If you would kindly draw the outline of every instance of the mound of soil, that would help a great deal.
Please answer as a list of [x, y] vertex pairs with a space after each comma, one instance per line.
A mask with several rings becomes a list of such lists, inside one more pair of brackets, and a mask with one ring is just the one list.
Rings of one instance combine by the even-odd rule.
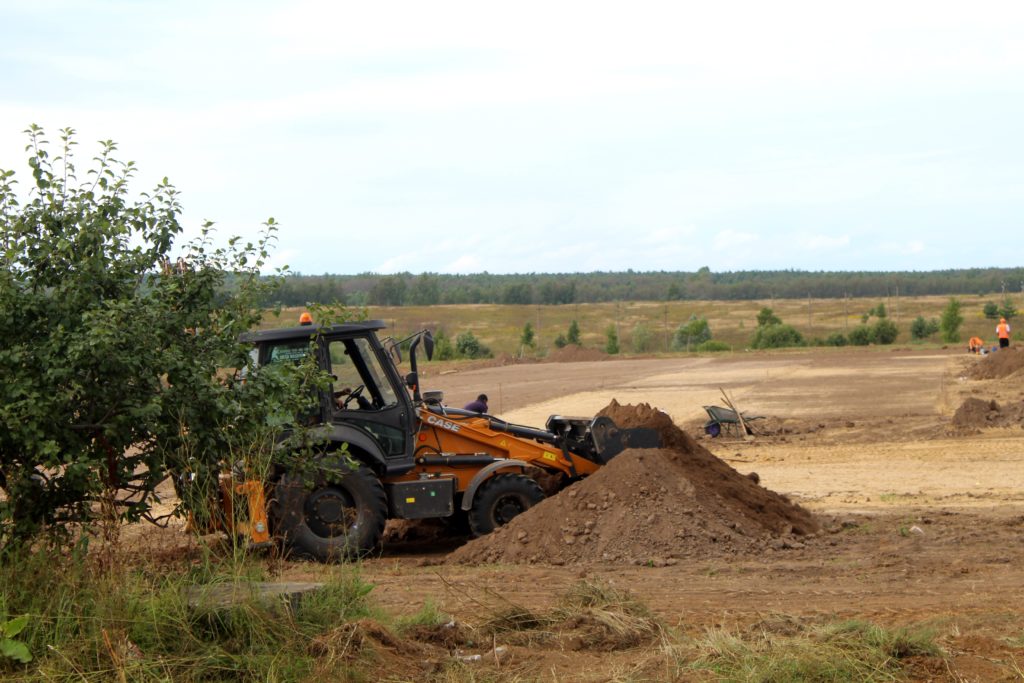
[[974, 379], [998, 379], [1008, 377], [1024, 369], [1024, 353], [1012, 347], [990, 353], [979, 359], [975, 365], [968, 370], [967, 375]]
[[756, 476], [743, 476], [676, 427], [668, 415], [648, 405], [620, 405], [614, 401], [599, 414], [607, 415], [623, 428], [645, 427], [656, 429], [662, 437], [662, 449], [625, 450], [597, 473], [542, 502], [489, 535], [474, 540], [449, 555], [450, 561], [470, 564], [492, 562], [568, 564], [598, 562], [673, 564], [680, 559], [759, 552], [769, 548], [801, 547], [796, 537], [817, 533], [819, 525], [809, 512], [779, 495], [756, 484]]
[[987, 401], [972, 397], [966, 399], [956, 411], [952, 420], [953, 426], [962, 429], [989, 427], [1004, 427], [1024, 424], [1024, 403], [1020, 402], [1005, 406], [1001, 406], [994, 400]]
[[568, 345], [560, 349], [554, 349], [544, 358], [544, 362], [573, 362], [596, 361], [608, 360], [610, 356], [606, 353], [598, 349], [586, 348], [574, 345]]

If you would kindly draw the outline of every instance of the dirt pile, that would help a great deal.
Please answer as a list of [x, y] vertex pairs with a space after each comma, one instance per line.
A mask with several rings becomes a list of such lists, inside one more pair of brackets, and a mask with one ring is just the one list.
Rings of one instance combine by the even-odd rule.
[[803, 547], [800, 537], [816, 533], [820, 527], [810, 513], [782, 496], [758, 485], [753, 477], [743, 476], [676, 427], [668, 415], [645, 404], [637, 406], [621, 405], [614, 401], [600, 413], [611, 417], [621, 428], [650, 427], [661, 433], [663, 448], [624, 451], [595, 474], [548, 499], [487, 536], [472, 541], [449, 555], [451, 561], [466, 563], [497, 562], [566, 564], [602, 562], [673, 564], [680, 559], [753, 553], [775, 548]]
[[1017, 349], [1011, 347], [991, 353], [977, 359], [976, 363], [965, 374], [972, 379], [998, 379], [1008, 377], [1015, 374], [1024, 369], [1024, 353]]
[[1024, 424], [1024, 402], [1018, 402], [1001, 407], [994, 399], [988, 401], [972, 397], [966, 399], [956, 411], [952, 419], [953, 426], [959, 429], [966, 429], [990, 427], [1006, 427]]

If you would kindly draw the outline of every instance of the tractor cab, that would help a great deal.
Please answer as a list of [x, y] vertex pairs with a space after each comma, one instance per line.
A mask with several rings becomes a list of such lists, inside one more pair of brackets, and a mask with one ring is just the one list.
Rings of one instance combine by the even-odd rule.
[[304, 324], [294, 327], [248, 333], [241, 339], [254, 345], [253, 354], [258, 367], [278, 363], [298, 363], [315, 352], [318, 366], [331, 376], [331, 385], [318, 395], [317, 408], [307, 421], [323, 425], [323, 435], [335, 446], [347, 442], [351, 454], [383, 476], [403, 473], [413, 467], [414, 436], [416, 421], [413, 401], [390, 353], [381, 342], [376, 333], [386, 327], [382, 320], [369, 321], [331, 325]]

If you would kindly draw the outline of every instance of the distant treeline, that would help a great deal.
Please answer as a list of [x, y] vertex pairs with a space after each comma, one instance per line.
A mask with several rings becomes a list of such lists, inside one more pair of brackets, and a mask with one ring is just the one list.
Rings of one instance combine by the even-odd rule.
[[980, 295], [1024, 292], [1024, 268], [987, 268], [915, 272], [871, 272], [745, 271], [714, 273], [705, 267], [695, 272], [606, 272], [551, 274], [488, 274], [455, 275], [428, 273], [418, 274], [288, 275], [272, 303], [291, 306], [338, 301], [350, 305], [373, 305], [388, 306], [454, 304], [538, 304], [545, 305], [618, 301], [733, 300], [820, 298], [946, 295]]

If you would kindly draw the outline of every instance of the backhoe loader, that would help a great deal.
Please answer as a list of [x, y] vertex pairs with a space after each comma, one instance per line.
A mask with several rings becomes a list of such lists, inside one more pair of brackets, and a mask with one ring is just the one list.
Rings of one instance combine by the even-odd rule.
[[[318, 413], [310, 417], [318, 440], [316, 477], [276, 467], [267, 481], [245, 480], [244, 476], [221, 475], [229, 529], [257, 545], [281, 541], [294, 554], [324, 561], [356, 557], [378, 548], [387, 519], [447, 518], [463, 523], [475, 536], [488, 533], [573, 482], [592, 474], [627, 447], [658, 447], [660, 437], [651, 429], [619, 429], [608, 417], [574, 418], [552, 415], [543, 429], [511, 424], [495, 416], [445, 406], [441, 392], [420, 391], [416, 356], [421, 346], [428, 359], [432, 356], [433, 339], [425, 329], [409, 339], [410, 372], [403, 378], [399, 372], [400, 348], [397, 342], [382, 343], [377, 334], [386, 327], [379, 319], [334, 325], [305, 324], [295, 327], [249, 333], [242, 340], [252, 345], [257, 367], [300, 359], [315, 353], [317, 365], [330, 376], [332, 386], [317, 393]], [[230, 499], [246, 500], [245, 508], [232, 515]]]

